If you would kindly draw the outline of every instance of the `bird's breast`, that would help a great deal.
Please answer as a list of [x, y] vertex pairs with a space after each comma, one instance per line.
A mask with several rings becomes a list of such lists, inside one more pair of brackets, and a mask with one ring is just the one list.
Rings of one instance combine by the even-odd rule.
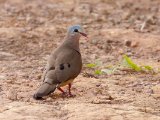
[[59, 84], [58, 87], [62, 87], [68, 84], [73, 82], [74, 79], [69, 79], [71, 80], [68, 80]]

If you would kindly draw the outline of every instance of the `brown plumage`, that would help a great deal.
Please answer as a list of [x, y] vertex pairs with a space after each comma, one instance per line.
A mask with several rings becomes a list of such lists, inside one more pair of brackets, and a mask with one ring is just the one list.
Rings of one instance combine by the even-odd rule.
[[86, 34], [84, 33], [82, 33], [82, 29], [81, 26], [77, 25], [70, 27], [68, 31], [63, 43], [53, 52], [51, 53], [50, 57], [46, 66], [46, 69], [43, 75], [43, 82], [39, 89], [38, 90], [34, 95], [35, 100], [36, 99], [39, 99], [43, 97], [44, 96], [48, 95], [53, 92], [54, 92], [56, 88], [57, 88], [64, 93], [64, 92], [60, 87], [65, 85], [68, 84], [69, 86], [69, 95], [71, 95], [70, 89], [71, 87], [71, 83], [79, 74], [81, 70], [82, 66], [82, 61], [79, 46], [79, 40], [81, 35], [85, 36], [86, 38]]

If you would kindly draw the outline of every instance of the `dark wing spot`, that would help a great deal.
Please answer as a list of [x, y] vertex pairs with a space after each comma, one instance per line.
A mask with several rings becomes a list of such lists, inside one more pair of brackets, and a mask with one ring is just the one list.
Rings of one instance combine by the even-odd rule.
[[60, 64], [60, 70], [63, 70], [64, 68], [64, 64]]
[[68, 62], [68, 66], [70, 69], [71, 66]]

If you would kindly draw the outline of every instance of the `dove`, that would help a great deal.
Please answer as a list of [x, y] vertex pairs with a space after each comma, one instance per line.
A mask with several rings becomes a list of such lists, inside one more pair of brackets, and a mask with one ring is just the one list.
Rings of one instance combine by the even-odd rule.
[[36, 92], [33, 96], [34, 99], [38, 100], [43, 98], [43, 97], [48, 95], [52, 93], [57, 89], [61, 91], [63, 94], [67, 94], [66, 93], [61, 87], [68, 85], [68, 95], [71, 96], [72, 96], [71, 90], [71, 86], [74, 79], [78, 76], [81, 71], [82, 67], [82, 60], [79, 45], [79, 40], [81, 36], [83, 36], [87, 38], [87, 34], [83, 32], [83, 28], [79, 25], [76, 25], [69, 27], [66, 37], [65, 37], [63, 42], [56, 50], [52, 52], [48, 60], [44, 73], [42, 78], [43, 80], [43, 82]]

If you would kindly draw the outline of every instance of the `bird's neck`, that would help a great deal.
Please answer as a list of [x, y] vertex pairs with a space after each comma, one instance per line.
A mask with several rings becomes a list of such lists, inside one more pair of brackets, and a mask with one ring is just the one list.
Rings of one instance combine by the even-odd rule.
[[80, 36], [67, 36], [63, 44], [64, 44], [72, 49], [76, 50], [76, 51], [80, 52], [79, 43]]

